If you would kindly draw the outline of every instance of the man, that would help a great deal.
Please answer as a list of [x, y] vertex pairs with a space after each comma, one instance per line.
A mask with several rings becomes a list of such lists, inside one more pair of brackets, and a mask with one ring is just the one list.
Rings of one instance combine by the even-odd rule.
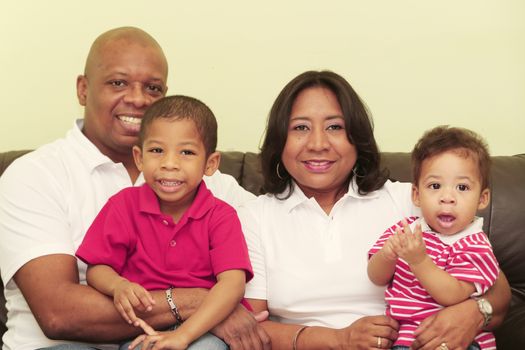
[[[144, 180], [133, 162], [131, 148], [136, 143], [141, 116], [149, 105], [166, 94], [167, 61], [158, 43], [148, 34], [137, 28], [126, 27], [111, 30], [98, 37], [93, 44], [87, 57], [84, 75], [77, 77], [77, 95], [80, 104], [85, 107], [84, 118], [77, 121], [66, 137], [46, 145], [14, 162], [0, 179], [0, 269], [5, 287], [8, 312], [8, 330], [4, 336], [4, 349], [30, 349], [50, 347], [59, 348], [69, 340], [73, 349], [85, 349], [90, 346], [79, 343], [112, 343], [139, 334], [141, 330], [126, 324], [115, 310], [112, 301], [85, 284], [85, 265], [76, 259], [74, 254], [92, 220], [109, 197], [125, 187], [142, 184]], [[225, 322], [212, 331], [234, 349], [269, 349], [269, 340], [253, 316], [240, 306]], [[235, 206], [252, 197], [229, 176], [217, 173], [205, 181], [214, 194]], [[152, 311], [140, 316], [157, 329], [166, 328], [176, 322], [163, 290], [154, 293], [156, 305]], [[194, 311], [208, 291], [197, 289], [174, 289], [173, 298], [179, 312], [184, 319]]]

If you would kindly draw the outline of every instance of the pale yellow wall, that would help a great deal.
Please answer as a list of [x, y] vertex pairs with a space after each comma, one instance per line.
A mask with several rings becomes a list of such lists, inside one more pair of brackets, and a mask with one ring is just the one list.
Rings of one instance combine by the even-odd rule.
[[125, 25], [139, 26], [152, 34], [164, 48], [170, 64], [169, 94], [182, 93], [200, 98], [213, 109], [219, 121], [219, 149], [226, 150], [257, 151], [270, 104], [287, 81], [306, 69], [331, 69], [345, 76], [366, 102], [374, 116], [377, 139], [383, 151], [408, 151], [423, 131], [437, 124], [450, 124], [472, 128], [485, 136], [494, 155], [525, 153], [525, 2], [521, 0], [472, 0], [294, 1], [278, 0], [256, 1], [134, 1], [130, 0], [52, 1], [2, 1], [0, 8], [0, 151], [37, 147], [62, 135], [72, 124], [73, 119], [82, 115], [82, 110], [77, 104], [74, 90], [76, 75], [82, 71], [89, 45], [96, 36], [109, 28]]

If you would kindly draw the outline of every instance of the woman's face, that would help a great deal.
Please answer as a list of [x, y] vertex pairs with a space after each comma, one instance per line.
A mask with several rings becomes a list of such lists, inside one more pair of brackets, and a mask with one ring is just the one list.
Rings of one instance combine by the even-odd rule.
[[[333, 195], [335, 200], [343, 187], [357, 159], [357, 152], [355, 147], [349, 142], [345, 128], [345, 122], [341, 108], [335, 95], [332, 91], [324, 87], [317, 86], [306, 89], [299, 93], [293, 104], [290, 117], [286, 143], [282, 155], [282, 161], [286, 169], [303, 191], [309, 197], [323, 195]], [[342, 193], [347, 192], [344, 188]]]

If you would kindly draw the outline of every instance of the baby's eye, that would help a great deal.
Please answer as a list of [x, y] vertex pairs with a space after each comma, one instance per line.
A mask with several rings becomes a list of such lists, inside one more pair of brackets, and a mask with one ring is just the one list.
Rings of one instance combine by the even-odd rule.
[[433, 183], [428, 186], [431, 189], [435, 190], [440, 189], [441, 185], [440, 187], [440, 184], [436, 183]]
[[464, 184], [461, 184], [457, 186], [458, 190], [461, 191], [467, 191], [469, 190], [469, 186]]

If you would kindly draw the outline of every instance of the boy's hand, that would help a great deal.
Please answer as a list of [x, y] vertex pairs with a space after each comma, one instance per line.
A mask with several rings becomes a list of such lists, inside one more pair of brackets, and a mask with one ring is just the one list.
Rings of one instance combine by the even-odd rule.
[[138, 319], [138, 325], [144, 330], [145, 334], [138, 336], [130, 345], [128, 349], [132, 350], [137, 346], [141, 344], [141, 349], [161, 350], [161, 349], [184, 350], [189, 346], [190, 341], [185, 340], [182, 334], [176, 330], [172, 331], [160, 332], [156, 331], [144, 321], [142, 319]]
[[142, 312], [151, 311], [155, 302], [151, 294], [144, 288], [138, 284], [123, 279], [115, 285], [113, 293], [114, 305], [125, 321], [136, 326], [140, 325], [138, 321], [139, 319], [136, 315], [134, 309]]
[[426, 246], [423, 237], [420, 224], [416, 224], [415, 228], [413, 233], [408, 224], [405, 220], [402, 223], [403, 228], [398, 228], [395, 235], [393, 235], [392, 244], [397, 255], [406, 261], [410, 266], [422, 262], [427, 257], [426, 250]]

